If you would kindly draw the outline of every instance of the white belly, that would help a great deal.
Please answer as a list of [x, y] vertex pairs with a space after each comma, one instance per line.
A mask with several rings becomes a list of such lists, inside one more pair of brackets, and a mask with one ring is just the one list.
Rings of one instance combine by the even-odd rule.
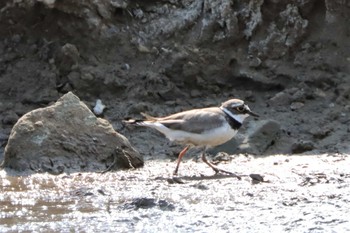
[[197, 146], [205, 146], [212, 147], [223, 144], [233, 138], [237, 132], [237, 130], [232, 129], [229, 124], [223, 124], [222, 127], [218, 128], [208, 131], [206, 131], [201, 134], [191, 133], [183, 131], [177, 130], [170, 130], [162, 125], [155, 128], [164, 134], [169, 140], [174, 141], [185, 144], [191, 144]]

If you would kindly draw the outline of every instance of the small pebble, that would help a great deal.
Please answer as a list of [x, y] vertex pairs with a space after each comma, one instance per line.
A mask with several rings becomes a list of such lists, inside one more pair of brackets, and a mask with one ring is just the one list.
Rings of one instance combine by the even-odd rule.
[[106, 107], [102, 102], [100, 99], [97, 99], [95, 106], [93, 109], [93, 110], [96, 115], [101, 115]]
[[304, 103], [300, 102], [293, 102], [290, 107], [290, 109], [294, 111], [295, 110], [297, 110], [303, 107], [304, 105]]
[[130, 65], [126, 63], [120, 68], [123, 70], [129, 70], [130, 69]]
[[262, 182], [264, 182], [264, 180], [263, 176], [262, 176], [259, 174], [251, 174], [249, 175], [252, 180], [252, 183], [255, 184]]

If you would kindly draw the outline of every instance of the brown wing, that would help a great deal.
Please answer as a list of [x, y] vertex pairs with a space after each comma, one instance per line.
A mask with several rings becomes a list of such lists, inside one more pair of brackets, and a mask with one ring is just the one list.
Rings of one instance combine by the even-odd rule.
[[191, 110], [174, 114], [166, 117], [161, 118], [157, 118], [157, 122], [161, 123], [168, 128], [176, 130], [180, 130], [198, 134], [216, 127], [220, 127], [224, 123], [225, 119], [224, 114], [218, 107], [212, 107], [214, 108], [199, 109]]

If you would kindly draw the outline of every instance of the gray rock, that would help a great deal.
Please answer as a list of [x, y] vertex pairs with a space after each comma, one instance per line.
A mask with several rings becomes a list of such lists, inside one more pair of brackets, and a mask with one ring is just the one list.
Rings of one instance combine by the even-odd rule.
[[315, 148], [314, 144], [310, 141], [298, 140], [297, 142], [293, 143], [292, 148], [292, 153], [294, 154], [298, 154], [313, 150]]
[[264, 177], [262, 175], [258, 174], [251, 174], [248, 176], [252, 179], [252, 183], [255, 184], [257, 184], [263, 182], [264, 182]]
[[66, 43], [68, 44], [63, 45], [57, 53], [55, 61], [55, 63], [61, 74], [62, 75], [66, 75], [71, 71], [74, 66], [78, 64], [80, 57], [79, 51], [77, 47], [73, 44], [72, 44]]
[[239, 146], [239, 150], [245, 153], [253, 154], [257, 155], [261, 155], [273, 145], [274, 145], [279, 136], [281, 132], [280, 124], [278, 122], [271, 120], [261, 120], [259, 121], [251, 122], [248, 128], [243, 141]]
[[77, 96], [70, 92], [60, 98], [56, 103], [51, 106], [34, 110], [26, 114], [20, 118], [12, 130], [7, 144], [5, 150], [4, 160], [2, 164], [2, 168], [8, 168], [20, 171], [51, 172], [55, 174], [63, 172], [98, 171], [119, 167], [139, 167], [143, 165], [143, 159], [137, 151], [133, 148], [125, 137], [114, 131], [110, 123], [104, 119], [98, 118], [93, 114], [85, 104], [81, 102]]

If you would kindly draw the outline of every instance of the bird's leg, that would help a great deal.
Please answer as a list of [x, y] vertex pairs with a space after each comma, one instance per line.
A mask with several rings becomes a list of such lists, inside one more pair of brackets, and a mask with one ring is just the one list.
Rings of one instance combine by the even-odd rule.
[[219, 168], [213, 164], [208, 161], [205, 154], [206, 154], [206, 149], [208, 148], [205, 148], [202, 154], [202, 158], [203, 162], [204, 162], [214, 170], [216, 174], [220, 172], [232, 175], [238, 178], [239, 179], [240, 179], [242, 178], [238, 175], [234, 173], [227, 171], [223, 169]]
[[186, 146], [179, 154], [178, 158], [177, 165], [173, 173], [174, 175], [178, 175], [177, 174], [181, 160], [182, 160], [182, 158], [185, 154], [189, 148], [189, 146]]

